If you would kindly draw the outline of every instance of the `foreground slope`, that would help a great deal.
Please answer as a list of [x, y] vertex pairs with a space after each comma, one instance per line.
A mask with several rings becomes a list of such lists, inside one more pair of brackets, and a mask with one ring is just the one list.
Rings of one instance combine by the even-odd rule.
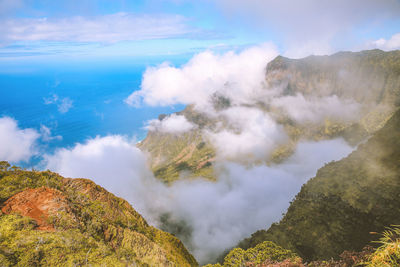
[[[351, 144], [356, 144], [381, 128], [400, 105], [400, 51], [385, 52], [380, 50], [371, 50], [359, 52], [342, 52], [329, 56], [312, 56], [301, 59], [291, 59], [279, 56], [266, 65], [265, 80], [265, 90], [273, 90], [280, 92], [278, 97], [283, 98], [301, 96], [308, 101], [317, 102], [319, 98], [336, 96], [343, 102], [350, 101], [360, 105], [360, 113], [354, 121], [342, 121], [335, 118], [326, 117], [323, 121], [318, 122], [306, 121], [297, 121], [290, 117], [287, 111], [273, 105], [265, 96], [260, 96], [257, 103], [244, 103], [245, 106], [255, 108], [271, 115], [278, 124], [282, 125], [289, 138], [287, 143], [277, 148], [265, 162], [273, 162], [278, 163], [290, 156], [299, 140], [319, 140], [343, 137]], [[203, 177], [211, 179], [215, 179], [213, 172], [213, 165], [216, 158], [216, 150], [204, 132], [214, 132], [216, 123], [224, 120], [218, 114], [222, 111], [232, 107], [230, 99], [223, 95], [213, 95], [209, 100], [214, 109], [205, 111], [190, 105], [183, 111], [176, 114], [185, 116], [187, 120], [198, 127], [180, 135], [150, 130], [145, 140], [138, 145], [140, 149], [149, 153], [151, 162], [151, 166], [155, 176], [166, 182], [172, 182], [182, 177]], [[167, 117], [163, 115], [158, 119], [162, 120]], [[215, 116], [208, 115], [215, 112]]]
[[239, 246], [243, 248], [253, 247], [266, 240], [273, 241], [282, 246], [294, 251], [307, 260], [326, 259], [337, 256], [345, 250], [359, 251], [372, 240], [377, 238], [370, 232], [382, 232], [386, 226], [400, 223], [400, 111], [397, 111], [382, 129], [376, 132], [365, 144], [361, 144], [358, 149], [342, 160], [329, 163], [317, 171], [317, 175], [306, 183], [291, 204], [282, 220], [278, 223], [273, 225], [267, 230], [262, 230], [255, 233], [249, 238], [241, 242]]
[[132, 265], [145, 266], [197, 266], [196, 262], [178, 239], [171, 235], [148, 225], [141, 215], [134, 210], [126, 201], [113, 195], [91, 181], [86, 179], [68, 179], [51, 172], [25, 171], [14, 167], [10, 168], [8, 163], [0, 162], [0, 266], [31, 266], [44, 265], [48, 266], [91, 265], [124, 266]]

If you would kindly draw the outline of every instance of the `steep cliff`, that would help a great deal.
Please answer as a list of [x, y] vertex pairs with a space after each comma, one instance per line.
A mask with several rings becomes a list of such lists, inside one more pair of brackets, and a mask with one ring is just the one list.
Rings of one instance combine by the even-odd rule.
[[274, 224], [267, 230], [262, 230], [255, 233], [249, 238], [241, 242], [239, 246], [243, 248], [253, 247], [266, 240], [273, 241], [282, 246], [294, 251], [307, 260], [320, 259], [328, 259], [332, 257], [336, 257], [345, 250], [359, 251], [372, 240], [376, 238], [371, 232], [382, 232], [386, 226], [397, 224], [400, 220], [400, 111], [397, 111], [390, 119], [383, 128], [376, 132], [365, 144], [361, 144], [358, 149], [342, 160], [329, 163], [317, 171], [317, 175], [306, 183], [291, 204], [282, 220], [278, 223]]
[[266, 72], [266, 80], [269, 87], [283, 87], [283, 93], [286, 95], [293, 95], [300, 93], [305, 96], [320, 97], [335, 95], [344, 99], [352, 99], [363, 105], [363, 111], [361, 123], [365, 130], [371, 133], [383, 126], [387, 119], [393, 112], [395, 107], [400, 106], [400, 51], [394, 51], [386, 52], [379, 50], [368, 50], [370, 51], [352, 52], [340, 52], [330, 56], [311, 56], [301, 59], [291, 59], [279, 56], [268, 64]]

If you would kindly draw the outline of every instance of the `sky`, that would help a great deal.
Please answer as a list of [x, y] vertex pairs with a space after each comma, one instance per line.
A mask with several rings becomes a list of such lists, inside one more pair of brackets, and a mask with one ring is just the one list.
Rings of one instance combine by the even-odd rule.
[[151, 60], [185, 58], [207, 49], [215, 51], [224, 51], [243, 48], [256, 44], [271, 42], [277, 47], [280, 53], [294, 57], [300, 57], [312, 54], [329, 54], [339, 50], [356, 50], [372, 48], [393, 49], [399, 46], [400, 18], [400, 2], [396, 0], [358, 0], [346, 1], [308, 0], [300, 1], [282, 0], [200, 0], [196, 1], [182, 0], [138, 0], [134, 1], [122, 0], [111, 1], [107, 0], [62, 0], [58, 1], [42, 0], [0, 0], [0, 62], [8, 66], [30, 64], [68, 64], [77, 65], [96, 62], [97, 66], [111, 63], [122, 64], [133, 60], [151, 62]]

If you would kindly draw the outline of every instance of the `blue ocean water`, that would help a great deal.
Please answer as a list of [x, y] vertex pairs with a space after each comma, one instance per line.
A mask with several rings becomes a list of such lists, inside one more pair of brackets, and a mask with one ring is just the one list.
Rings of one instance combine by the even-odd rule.
[[[52, 136], [62, 136], [62, 138], [55, 138], [50, 141], [41, 142], [42, 153], [52, 153], [55, 149], [63, 147], [70, 147], [79, 142], [81, 143], [90, 138], [112, 134], [119, 134], [134, 137], [141, 141], [147, 133], [143, 128], [145, 121], [155, 118], [162, 113], [170, 113], [182, 109], [184, 106], [166, 107], [146, 107], [136, 108], [128, 106], [123, 100], [140, 87], [142, 74], [146, 67], [145, 64], [118, 68], [87, 68], [74, 70], [74, 68], [53, 70], [48, 69], [30, 72], [0, 73], [0, 117], [7, 116], [11, 117], [18, 121], [19, 128], [33, 128], [39, 131], [42, 125], [50, 129]], [[26, 168], [41, 160], [37, 158], [27, 163], [22, 163]]]

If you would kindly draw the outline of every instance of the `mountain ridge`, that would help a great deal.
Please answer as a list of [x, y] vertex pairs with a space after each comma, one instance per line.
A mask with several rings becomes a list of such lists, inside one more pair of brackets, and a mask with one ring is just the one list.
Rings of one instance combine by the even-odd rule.
[[115, 266], [125, 266], [131, 264], [137, 264], [141, 266], [197, 266], [197, 262], [178, 239], [172, 235], [148, 225], [142, 216], [134, 210], [128, 202], [115, 196], [88, 179], [78, 179], [64, 178], [55, 173], [50, 172], [26, 171], [15, 167], [11, 168], [7, 162], [1, 162], [0, 175], [0, 207], [1, 211], [0, 218], [0, 266], [27, 265], [40, 265], [103, 264]]
[[[308, 98], [337, 96], [339, 101], [352, 99], [361, 106], [361, 117], [350, 123], [327, 117], [321, 122], [295, 122], [286, 111], [262, 102], [262, 98], [253, 107], [272, 115], [275, 120], [282, 126], [289, 137], [288, 142], [275, 148], [268, 159], [265, 159], [266, 163], [278, 163], [283, 161], [292, 154], [298, 140], [320, 140], [341, 137], [345, 138], [350, 144], [355, 145], [381, 128], [400, 104], [400, 51], [384, 52], [380, 50], [369, 50], [358, 52], [339, 52], [330, 56], [311, 56], [300, 59], [290, 59], [282, 56], [278, 56], [266, 65], [265, 78], [266, 88], [275, 88], [282, 91], [282, 97], [287, 97], [300, 95]], [[213, 169], [213, 164], [217, 155], [216, 149], [204, 133], [204, 130], [215, 131], [216, 120], [225, 121], [220, 115], [215, 118], [210, 117], [207, 113], [198, 109], [193, 105], [188, 105], [184, 110], [173, 114], [183, 116], [196, 127], [188, 132], [178, 134], [149, 131], [147, 137], [137, 146], [143, 151], [148, 152], [152, 170], [156, 177], [168, 183], [184, 178], [203, 177], [212, 180], [216, 179]], [[210, 100], [213, 104], [216, 114], [220, 111], [231, 107], [230, 99], [215, 93]], [[164, 114], [159, 117], [160, 121], [167, 119], [169, 115]], [[223, 103], [216, 107], [215, 103]]]

